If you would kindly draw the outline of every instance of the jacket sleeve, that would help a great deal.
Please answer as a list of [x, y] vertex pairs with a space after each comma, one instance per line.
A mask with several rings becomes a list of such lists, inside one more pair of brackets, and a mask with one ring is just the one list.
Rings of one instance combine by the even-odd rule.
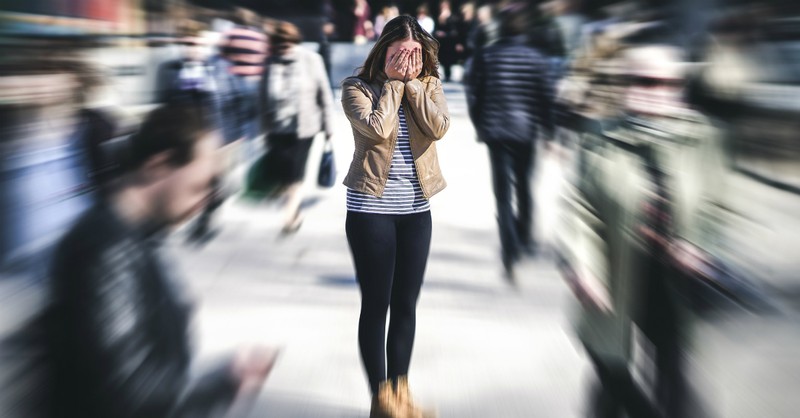
[[425, 90], [425, 87], [421, 81], [417, 79], [411, 80], [405, 84], [405, 93], [409, 106], [415, 117], [414, 120], [424, 133], [437, 140], [442, 138], [449, 129], [450, 119], [440, 79], [434, 78], [434, 87], [429, 97]]
[[469, 116], [477, 131], [479, 127], [480, 115], [482, 110], [483, 98], [483, 85], [484, 79], [483, 74], [484, 73], [482, 52], [478, 51], [470, 60], [468, 64], [464, 83]]
[[318, 83], [318, 91], [317, 102], [322, 112], [322, 128], [328, 138], [333, 135], [333, 126], [332, 122], [333, 110], [333, 97], [328, 76], [321, 56], [315, 53], [313, 58], [315, 77]]
[[257, 91], [255, 95], [257, 103], [256, 107], [256, 111], [258, 114], [258, 118], [260, 133], [267, 137], [271, 128], [270, 123], [270, 119], [268, 113], [271, 109], [268, 109], [269, 104], [268, 100], [269, 92], [270, 76], [271, 66], [269, 60], [266, 60], [263, 65], [263, 71], [259, 81]]
[[371, 100], [362, 89], [357, 80], [348, 79], [343, 83], [342, 92], [342, 103], [345, 114], [355, 130], [377, 142], [388, 141], [399, 121], [398, 114], [405, 86], [402, 81], [395, 80], [384, 83], [378, 102], [375, 109]]
[[608, 261], [609, 248], [605, 232], [609, 226], [607, 222], [607, 206], [602, 187], [603, 155], [583, 149], [580, 159], [585, 171], [581, 177], [565, 185], [564, 194], [564, 223], [560, 229], [559, 240], [563, 245], [562, 251], [570, 270], [573, 274], [566, 277], [573, 292], [581, 293], [586, 290], [581, 288], [590, 282], [596, 283], [610, 295], [608, 279], [609, 268]]
[[548, 62], [544, 59], [540, 59], [539, 66], [541, 68], [539, 77], [537, 77], [537, 89], [536, 93], [537, 97], [539, 122], [543, 131], [544, 139], [549, 142], [553, 139], [555, 123], [554, 121], [555, 117], [556, 106], [554, 98], [554, 86], [555, 78]]
[[[163, 336], [154, 336], [148, 324], [148, 318], [164, 313], [165, 295], [147, 295], [145, 284], [137, 277], [136, 264], [142, 260], [130, 252], [113, 250], [100, 256], [94, 263], [60, 278], [69, 280], [72, 290], [67, 291], [72, 319], [66, 337], [80, 342], [79, 363], [96, 379], [95, 384], [104, 391], [97, 405], [106, 416], [129, 417], [182, 416], [179, 412], [192, 409], [186, 401], [198, 399], [191, 393], [201, 388], [192, 389], [188, 381], [189, 353], [185, 335], [172, 335], [166, 343]], [[236, 387], [233, 377], [220, 374], [202, 389], [206, 394], [204, 403], [227, 404], [233, 399]], [[183, 352], [181, 356], [163, 355], [165, 350]], [[163, 320], [182, 320], [178, 318], [164, 316]]]
[[175, 61], [167, 61], [159, 66], [156, 74], [155, 97], [155, 103], [165, 103], [169, 101], [174, 93], [177, 82], [178, 70], [179, 63]]

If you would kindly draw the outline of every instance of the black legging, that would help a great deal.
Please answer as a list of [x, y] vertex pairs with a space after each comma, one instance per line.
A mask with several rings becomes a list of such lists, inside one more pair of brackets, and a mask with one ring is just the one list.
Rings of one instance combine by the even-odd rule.
[[[359, 343], [362, 359], [372, 392], [376, 395], [380, 383], [388, 378], [394, 380], [408, 373], [414, 340], [416, 319], [415, 312], [429, 253], [432, 227], [430, 211], [407, 215], [390, 215], [347, 212], [346, 233], [354, 261], [356, 273], [362, 296], [359, 330]], [[392, 307], [388, 335], [385, 342], [387, 310]]]

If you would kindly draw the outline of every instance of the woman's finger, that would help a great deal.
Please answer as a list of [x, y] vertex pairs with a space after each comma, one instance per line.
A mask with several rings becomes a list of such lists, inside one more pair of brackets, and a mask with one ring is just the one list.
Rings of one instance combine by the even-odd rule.
[[395, 55], [395, 57], [393, 61], [392, 62], [392, 66], [396, 69], [399, 67], [402, 61], [403, 53], [403, 51], [398, 51]]
[[397, 60], [396, 65], [402, 64], [402, 63], [406, 56], [406, 52], [405, 51], [401, 49], [397, 54]]

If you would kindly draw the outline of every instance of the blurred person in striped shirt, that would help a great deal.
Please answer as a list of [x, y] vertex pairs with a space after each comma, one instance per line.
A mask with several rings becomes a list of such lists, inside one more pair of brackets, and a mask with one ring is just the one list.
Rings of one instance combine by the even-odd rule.
[[240, 150], [243, 142], [257, 136], [257, 90], [268, 48], [266, 35], [248, 23], [255, 23], [257, 16], [242, 8], [234, 17], [235, 26], [224, 32], [218, 47], [219, 53], [210, 60], [215, 87], [212, 103], [215, 119], [223, 137], [223, 145], [219, 152], [220, 163], [223, 167], [222, 173], [215, 180], [213, 197], [193, 226], [189, 236], [190, 240], [202, 244], [215, 235], [212, 223], [214, 214], [232, 192], [233, 186], [226, 179], [240, 161]]

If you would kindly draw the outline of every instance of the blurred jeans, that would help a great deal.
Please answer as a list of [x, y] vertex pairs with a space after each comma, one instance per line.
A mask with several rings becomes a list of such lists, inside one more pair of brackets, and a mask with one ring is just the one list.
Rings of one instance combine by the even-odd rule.
[[[492, 169], [493, 187], [496, 201], [498, 222], [504, 262], [514, 262], [523, 250], [535, 250], [535, 243], [533, 239], [533, 198], [530, 182], [535, 160], [535, 146], [534, 142], [503, 141], [487, 142]], [[511, 203], [516, 200], [516, 209]]]

